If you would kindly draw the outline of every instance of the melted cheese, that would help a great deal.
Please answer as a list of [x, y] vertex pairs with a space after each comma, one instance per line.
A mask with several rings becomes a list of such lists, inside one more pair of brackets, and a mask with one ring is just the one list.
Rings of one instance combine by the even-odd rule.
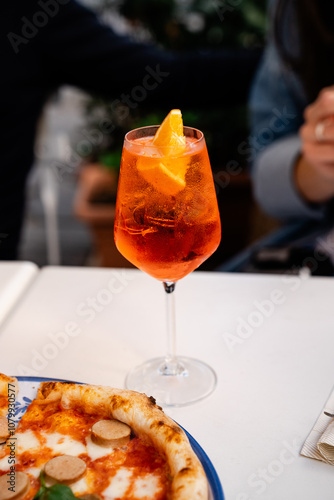
[[34, 449], [38, 449], [40, 447], [40, 443], [33, 431], [29, 430], [27, 430], [23, 433], [16, 432], [15, 436], [17, 439], [16, 443], [16, 447], [17, 453], [22, 453], [26, 451], [30, 451]]
[[152, 475], [148, 475], [142, 478], [136, 478], [135, 483], [133, 494], [136, 499], [147, 498], [153, 498], [156, 494], [161, 488], [159, 484], [159, 480], [156, 476]]
[[38, 468], [34, 467], [31, 467], [25, 471], [33, 476], [33, 477], [38, 478], [40, 474], [41, 470]]
[[99, 458], [109, 455], [113, 452], [114, 448], [112, 447], [105, 447], [98, 445], [92, 441], [91, 437], [89, 435], [86, 439], [87, 453], [88, 455], [93, 461]]
[[46, 440], [45, 446], [51, 449], [55, 455], [58, 454], [66, 454], [74, 456], [78, 456], [86, 453], [86, 449], [85, 445], [78, 441], [70, 437], [63, 434], [57, 433], [48, 434], [42, 432], [41, 434]]
[[1, 459], [0, 460], [0, 469], [1, 471], [5, 471], [10, 469], [10, 466], [8, 461], [9, 457], [7, 455]]
[[78, 495], [81, 494], [85, 494], [88, 490], [89, 487], [87, 483], [87, 477], [84, 476], [75, 482], [70, 485], [71, 490], [72, 488], [73, 493]]
[[109, 485], [103, 492], [103, 494], [107, 500], [113, 500], [118, 498], [122, 498], [125, 494], [131, 483], [132, 471], [124, 468], [120, 468], [117, 472], [115, 476], [111, 480]]

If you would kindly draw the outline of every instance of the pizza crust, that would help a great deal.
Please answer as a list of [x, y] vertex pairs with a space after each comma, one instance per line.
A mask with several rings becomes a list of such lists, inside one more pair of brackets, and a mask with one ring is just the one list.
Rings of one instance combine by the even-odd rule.
[[8, 397], [15, 402], [18, 392], [18, 382], [16, 378], [5, 375], [0, 372], [0, 397], [6, 400], [6, 405], [0, 405], [0, 417], [6, 417], [8, 412]]
[[172, 475], [172, 495], [171, 500], [208, 500], [208, 483], [203, 469], [200, 462], [192, 449], [185, 433], [172, 419], [166, 416], [160, 407], [156, 405], [154, 398], [150, 398], [143, 394], [132, 391], [111, 388], [102, 386], [82, 385], [60, 382], [42, 382], [38, 391], [36, 401], [45, 404], [59, 399], [64, 408], [76, 408], [87, 414], [98, 414], [102, 417], [108, 418], [112, 417], [130, 426], [136, 435], [143, 439], [149, 439], [156, 448], [166, 456]]

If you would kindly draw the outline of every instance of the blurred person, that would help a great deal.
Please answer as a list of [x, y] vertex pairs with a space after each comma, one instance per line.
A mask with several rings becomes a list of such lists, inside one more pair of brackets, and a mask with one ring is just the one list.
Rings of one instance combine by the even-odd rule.
[[61, 85], [67, 84], [117, 100], [132, 109], [140, 105], [158, 105], [166, 110], [193, 105], [209, 105], [217, 107], [246, 100], [249, 85], [260, 55], [260, 50], [224, 50], [216, 52], [189, 52], [184, 54], [165, 52], [152, 45], [137, 43], [127, 37], [118, 35], [99, 20], [93, 12], [73, 0], [13, 0], [0, 5], [0, 28], [2, 36], [2, 71], [0, 101], [1, 115], [0, 125], [1, 149], [0, 184], [0, 260], [16, 259], [24, 210], [24, 194], [27, 176], [34, 160], [33, 150], [38, 120], [48, 96]]
[[255, 196], [266, 212], [276, 217], [284, 219], [319, 219], [324, 221], [331, 217], [334, 195], [334, 4], [325, 0], [271, 0], [269, 4], [269, 16], [270, 22], [268, 43], [262, 61], [255, 78], [251, 93], [250, 105], [251, 111], [251, 130], [250, 143], [247, 150], [252, 162], [252, 174]]

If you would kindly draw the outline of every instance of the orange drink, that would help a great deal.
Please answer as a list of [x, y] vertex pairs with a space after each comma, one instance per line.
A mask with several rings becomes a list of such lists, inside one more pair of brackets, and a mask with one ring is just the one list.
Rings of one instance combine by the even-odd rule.
[[114, 232], [116, 246], [123, 256], [139, 268], [162, 282], [166, 293], [167, 316], [166, 321], [168, 346], [166, 357], [149, 360], [129, 372], [126, 379], [126, 388], [151, 394], [162, 404], [176, 406], [189, 404], [208, 396], [216, 386], [216, 375], [213, 369], [198, 359], [176, 356], [176, 340], [174, 294], [176, 282], [194, 270], [214, 252], [219, 244], [221, 236], [220, 220], [211, 168], [203, 134], [198, 130], [183, 126], [181, 110], [172, 110], [160, 126], [147, 127], [129, 132], [125, 138], [118, 186]]
[[133, 264], [150, 275], [162, 281], [177, 281], [195, 269], [215, 251], [220, 241], [221, 233], [219, 213], [208, 155], [203, 134], [198, 130], [184, 127], [185, 142], [173, 148], [155, 146], [153, 140], [157, 127], [147, 127], [143, 129], [138, 129], [127, 134], [124, 144], [116, 205], [115, 240], [118, 250]]

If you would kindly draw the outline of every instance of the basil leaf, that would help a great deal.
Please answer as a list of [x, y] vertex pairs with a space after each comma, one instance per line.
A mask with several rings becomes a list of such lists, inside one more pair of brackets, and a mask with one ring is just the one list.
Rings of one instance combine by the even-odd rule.
[[44, 473], [42, 470], [39, 477], [41, 483], [41, 487], [39, 491], [35, 495], [33, 500], [72, 500], [76, 498], [71, 489], [67, 485], [59, 484], [55, 484], [49, 488], [45, 484], [45, 480]]
[[56, 484], [49, 488], [48, 487], [47, 496], [47, 500], [76, 500], [76, 498], [72, 491], [67, 485], [60, 484]]
[[33, 499], [34, 500], [44, 500], [44, 499], [46, 492], [46, 488], [43, 486], [41, 486], [40, 490], [36, 493]]
[[45, 475], [43, 470], [42, 469], [39, 476], [40, 482], [42, 487], [46, 488], [45, 479]]
[[44, 500], [47, 489], [45, 483], [44, 473], [45, 472], [41, 471], [39, 477], [41, 485], [41, 486], [39, 490], [35, 495], [33, 499], [34, 500]]

